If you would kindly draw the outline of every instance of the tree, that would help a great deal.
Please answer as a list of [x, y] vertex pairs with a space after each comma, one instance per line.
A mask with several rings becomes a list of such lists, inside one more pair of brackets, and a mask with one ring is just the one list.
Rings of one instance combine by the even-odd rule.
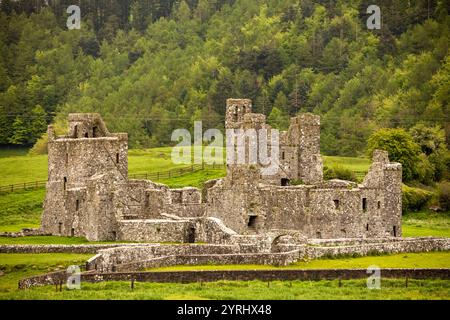
[[403, 168], [403, 181], [411, 181], [418, 178], [417, 164], [420, 160], [421, 149], [419, 145], [415, 143], [413, 137], [408, 132], [403, 129], [381, 129], [371, 135], [368, 141], [368, 154], [371, 155], [375, 149], [386, 150], [389, 154], [390, 161], [398, 162], [402, 164]]
[[279, 110], [283, 111], [283, 113], [287, 115], [289, 114], [288, 105], [288, 100], [286, 96], [283, 92], [280, 91], [277, 96], [277, 97], [274, 102], [274, 108], [278, 108]]
[[177, 19], [182, 22], [184, 22], [188, 21], [191, 17], [191, 10], [188, 4], [183, 0], [179, 5], [177, 9], [174, 14]]
[[423, 124], [419, 123], [409, 130], [414, 140], [420, 147], [425, 156], [432, 166], [432, 171], [433, 180], [439, 181], [443, 175], [444, 171], [446, 170], [445, 157], [447, 151], [445, 139], [445, 132], [439, 126], [431, 127], [427, 127]]
[[32, 111], [32, 113], [31, 120], [29, 126], [29, 130], [31, 138], [31, 143], [35, 143], [37, 139], [38, 139], [46, 132], [47, 126], [47, 115], [44, 109], [39, 105], [37, 105]]
[[284, 131], [288, 128], [289, 122], [289, 117], [283, 111], [276, 107], [274, 107], [271, 112], [267, 120], [268, 123], [274, 128], [279, 130]]
[[27, 144], [29, 141], [29, 131], [26, 127], [23, 120], [19, 117], [16, 117], [13, 123], [12, 128], [13, 132], [12, 136], [8, 139], [9, 144], [22, 145]]

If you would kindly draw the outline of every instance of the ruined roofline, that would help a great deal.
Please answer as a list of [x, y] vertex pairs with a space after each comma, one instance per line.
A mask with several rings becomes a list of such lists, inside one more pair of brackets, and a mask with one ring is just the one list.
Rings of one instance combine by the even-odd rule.
[[103, 121], [101, 115], [98, 113], [70, 113], [68, 116], [68, 121], [74, 121], [95, 120], [99, 120]]
[[90, 141], [90, 139], [97, 140], [110, 141], [121, 140], [119, 141], [128, 140], [128, 133], [110, 133], [100, 114], [98, 113], [72, 113], [68, 115], [68, 127], [67, 134], [60, 136], [56, 136], [53, 125], [48, 126], [48, 133], [49, 141], [68, 141], [79, 140]]

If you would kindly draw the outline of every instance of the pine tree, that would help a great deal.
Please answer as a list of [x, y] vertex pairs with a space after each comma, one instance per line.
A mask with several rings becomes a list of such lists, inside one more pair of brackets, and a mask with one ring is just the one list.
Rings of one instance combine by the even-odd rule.
[[13, 123], [12, 128], [13, 133], [11, 137], [7, 140], [10, 144], [21, 145], [27, 144], [29, 140], [29, 131], [26, 127], [23, 120], [19, 117], [16, 117]]

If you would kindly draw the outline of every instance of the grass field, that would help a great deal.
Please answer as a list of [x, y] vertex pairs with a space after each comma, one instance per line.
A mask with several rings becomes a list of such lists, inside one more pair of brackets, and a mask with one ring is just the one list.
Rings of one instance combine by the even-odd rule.
[[[82, 283], [81, 290], [71, 291], [64, 288], [63, 292], [56, 292], [54, 287], [50, 286], [22, 291], [17, 290], [17, 283], [20, 279], [42, 273], [63, 269], [70, 265], [82, 263], [92, 255], [67, 254], [0, 254], [0, 270], [5, 273], [0, 279], [0, 299], [160, 299], [296, 299], [449, 299], [450, 281], [438, 280], [409, 280], [407, 289], [404, 279], [381, 279], [381, 290], [371, 290], [367, 289], [365, 280], [344, 280], [340, 288], [338, 281], [273, 281], [269, 283], [258, 281], [221, 281], [212, 283], [178, 284], [136, 283], [133, 292], [130, 288], [130, 282], [113, 282], [93, 284]], [[291, 266], [291, 268], [320, 268], [327, 267], [346, 268], [350, 267], [366, 268], [373, 263], [381, 267], [440, 267], [448, 261], [450, 253], [446, 252], [439, 253], [407, 254], [389, 256], [379, 256], [350, 259], [328, 259], [311, 261], [306, 266], [301, 263]], [[239, 269], [263, 269], [275, 267], [253, 266], [206, 266], [195, 268], [204, 270]], [[165, 270], [187, 270], [193, 267], [178, 267], [176, 268], [165, 268]]]
[[292, 264], [288, 266], [281, 267], [277, 267], [266, 265], [222, 265], [218, 266], [214, 265], [192, 266], [176, 266], [147, 269], [147, 271], [179, 271], [202, 270], [261, 270], [284, 269], [328, 269], [367, 268], [371, 265], [375, 265], [381, 268], [446, 268], [450, 267], [450, 252], [430, 252], [428, 253], [408, 253], [388, 255], [371, 256], [352, 258], [324, 259], [319, 259], [308, 261], [303, 261]]
[[[0, 275], [0, 299], [319, 299], [450, 299], [450, 281], [431, 280], [417, 281], [410, 281], [408, 288], [404, 288], [404, 279], [382, 281], [382, 290], [368, 290], [364, 281], [354, 280], [342, 282], [341, 288], [336, 281], [303, 282], [299, 281], [288, 282], [274, 281], [269, 286], [261, 281], [241, 282], [221, 282], [200, 284], [163, 284], [137, 283], [134, 291], [130, 290], [128, 282], [117, 282], [81, 285], [83, 290], [56, 292], [53, 287], [37, 288], [25, 291], [17, 291], [17, 282], [23, 278], [65, 268], [69, 265], [84, 263], [91, 255], [63, 254], [0, 254], [0, 271], [5, 274]], [[324, 259], [297, 263], [288, 267], [297, 269], [312, 268], [366, 268], [370, 265], [377, 265], [381, 267], [422, 268], [444, 268], [450, 266], [450, 252], [431, 252], [433, 253], [406, 254], [340, 259]], [[45, 189], [0, 194], [0, 232], [12, 232], [39, 226]], [[47, 156], [28, 156], [20, 150], [0, 150], [0, 185], [47, 179]], [[450, 237], [450, 213], [419, 212], [405, 214], [403, 218], [403, 236], [443, 236]], [[186, 165], [172, 165], [170, 148], [158, 148], [146, 150], [129, 150], [129, 173], [134, 174], [166, 171]], [[188, 186], [201, 187], [205, 181], [225, 176], [225, 169], [211, 170], [207, 169], [160, 181], [174, 188]], [[87, 244], [87, 240], [79, 238], [57, 237], [38, 237], [12, 238], [0, 237], [0, 244]], [[369, 159], [334, 157], [324, 157], [325, 165], [345, 167], [353, 171], [367, 171], [370, 164]], [[265, 266], [239, 265], [241, 266], [181, 266], [156, 270], [266, 269], [275, 267]]]
[[[44, 188], [39, 190], [25, 191], [4, 194], [0, 194], [0, 232], [14, 232], [19, 231], [23, 228], [35, 228], [39, 226], [43, 200], [45, 196]], [[47, 155], [34, 156], [26, 155], [26, 149], [0, 149], [0, 185], [37, 181], [47, 179]], [[142, 150], [129, 150], [129, 174], [136, 174], [159, 172], [163, 172], [182, 167], [187, 165], [173, 165], [171, 158], [172, 148], [167, 147]], [[166, 184], [173, 188], [189, 186], [201, 187], [205, 181], [226, 176], [225, 168], [213, 170], [209, 169], [187, 174], [168, 179], [162, 179], [158, 182]], [[359, 158], [325, 157], [325, 165], [345, 167], [355, 171], [367, 171], [370, 164], [369, 159]]]
[[438, 213], [430, 211], [424, 211], [422, 212], [413, 212], [404, 214], [402, 220], [403, 236], [406, 237], [432, 236], [441, 237], [450, 237], [450, 212], [444, 212]]
[[84, 264], [86, 260], [93, 256], [90, 254], [70, 254], [53, 253], [49, 254], [0, 254], [0, 271], [4, 273], [4, 275], [0, 276], [0, 300], [4, 293], [17, 291], [17, 284], [20, 279], [36, 275], [64, 269], [71, 265], [79, 265]]
[[[43, 181], [47, 180], [47, 155], [26, 155], [24, 151], [20, 149], [0, 149], [0, 185], [5, 185], [22, 183], [26, 182]], [[182, 164], [178, 165], [173, 164], [171, 157], [172, 148], [168, 147], [161, 148], [157, 148], [141, 150], [129, 150], [129, 174], [137, 174], [157, 172], [163, 172], [178, 168], [188, 167]], [[367, 171], [371, 163], [369, 159], [365, 158], [330, 157], [324, 155], [324, 164], [331, 167], [338, 166], [349, 169], [353, 171]], [[225, 175], [225, 170], [215, 170], [209, 173], [209, 177], [216, 178], [221, 177]], [[166, 180], [160, 181], [165, 182]]]
[[169, 283], [165, 284], [155, 283], [135, 283], [134, 290], [130, 290], [130, 282], [107, 282], [95, 284], [81, 283], [81, 290], [70, 291], [65, 289], [61, 292], [56, 292], [54, 287], [48, 286], [24, 291], [0, 292], [0, 299], [12, 299], [67, 300], [71, 299], [106, 300], [134, 299], [159, 300], [201, 300], [205, 299], [224, 300], [266, 300], [339, 299], [375, 300], [380, 299], [448, 299], [450, 287], [450, 280], [409, 280], [407, 289], [404, 279], [381, 279], [381, 290], [371, 290], [367, 288], [366, 280], [344, 280], [339, 288], [339, 280], [307, 281], [273, 281], [269, 283], [258, 281], [222, 281], [210, 283], [193, 283], [189, 284]]

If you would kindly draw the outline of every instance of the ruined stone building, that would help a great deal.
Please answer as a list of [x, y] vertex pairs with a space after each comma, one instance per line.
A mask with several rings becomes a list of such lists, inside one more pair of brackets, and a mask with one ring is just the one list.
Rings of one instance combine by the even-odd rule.
[[[202, 190], [195, 188], [171, 189], [164, 185], [144, 180], [128, 179], [127, 147], [127, 134], [111, 134], [98, 114], [70, 114], [69, 119], [69, 131], [66, 136], [56, 137], [51, 125], [48, 130], [48, 156], [49, 166], [47, 190], [41, 229], [49, 234], [84, 237], [92, 241], [111, 240], [161, 242], [192, 242], [225, 243], [231, 234], [236, 237], [271, 233], [276, 234], [294, 234], [299, 237], [328, 239], [339, 238], [401, 237], [401, 164], [389, 162], [388, 155], [385, 151], [376, 151], [373, 156], [373, 163], [367, 175], [362, 183], [338, 180], [324, 181], [323, 176], [323, 167], [320, 151], [320, 117], [310, 114], [303, 114], [291, 119], [289, 130], [280, 134], [279, 164], [275, 174], [268, 176], [261, 174], [260, 166], [247, 164], [228, 164], [226, 178], [208, 181]], [[265, 115], [252, 113], [251, 101], [243, 99], [228, 99], [225, 125], [227, 129], [272, 129], [266, 123]]]

